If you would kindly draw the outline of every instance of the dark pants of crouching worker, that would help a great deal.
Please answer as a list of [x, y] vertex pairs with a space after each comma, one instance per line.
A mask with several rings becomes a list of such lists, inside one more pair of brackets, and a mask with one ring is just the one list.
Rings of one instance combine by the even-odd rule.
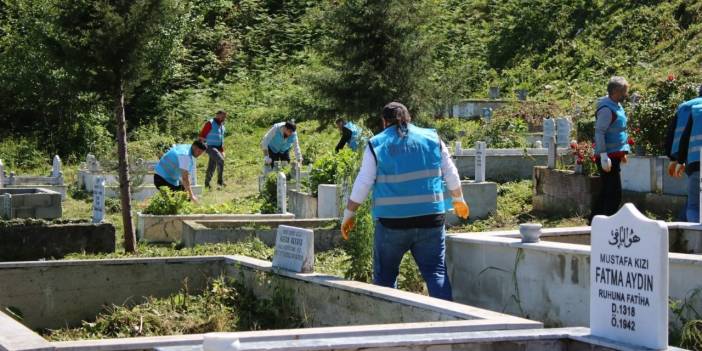
[[620, 207], [622, 199], [622, 186], [620, 172], [620, 160], [615, 158], [610, 158], [612, 164], [610, 172], [604, 172], [604, 171], [598, 158], [597, 165], [601, 181], [601, 190], [592, 207], [591, 219], [596, 215], [603, 215], [610, 216], [616, 213]]
[[176, 186], [170, 183], [158, 174], [154, 174], [154, 185], [158, 190], [162, 187], [166, 187], [170, 189], [172, 191], [185, 191], [185, 190], [182, 184]]
[[377, 218], [375, 224], [373, 272], [373, 284], [389, 287], [396, 288], [400, 264], [405, 253], [410, 251], [427, 285], [429, 296], [452, 301], [452, 292], [445, 262], [445, 229], [443, 225], [437, 227], [425, 228], [393, 229], [383, 225]]
[[209, 158], [207, 170], [206, 171], [205, 186], [208, 187], [210, 186], [210, 182], [214, 173], [216, 167], [217, 173], [217, 184], [221, 186], [224, 184], [223, 178], [224, 158], [221, 152], [221, 147], [208, 147], [206, 152], [207, 152]]
[[283, 161], [290, 162], [290, 160], [289, 149], [285, 151], [276, 153], [276, 152], [271, 151], [273, 150], [269, 148], [268, 149], [269, 156], [273, 162], [278, 161]]

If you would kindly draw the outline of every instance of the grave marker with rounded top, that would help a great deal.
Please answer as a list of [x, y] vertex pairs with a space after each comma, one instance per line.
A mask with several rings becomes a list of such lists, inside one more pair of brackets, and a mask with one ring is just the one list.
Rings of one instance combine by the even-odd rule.
[[92, 218], [92, 223], [100, 223], [104, 220], [105, 210], [105, 177], [98, 177], [95, 185], [93, 189], [93, 204], [92, 211], [93, 209]]
[[474, 178], [475, 176], [475, 182], [480, 183], [485, 182], [485, 173], [486, 151], [486, 143], [482, 141], [477, 141], [475, 147], [475, 173]]
[[61, 167], [62, 165], [60, 157], [57, 155], [55, 155], [52, 161], [52, 172], [51, 176], [54, 177], [59, 177], [61, 174]]
[[552, 118], [548, 118], [543, 120], [543, 140], [542, 144], [544, 148], [548, 148], [552, 138], [555, 134], [555, 122]]
[[571, 128], [572, 130], [572, 124], [566, 117], [561, 117], [556, 119], [557, 142], [558, 146], [563, 147], [569, 147]]
[[594, 216], [591, 233], [590, 300], [590, 326], [592, 335], [651, 349], [666, 349], [668, 344], [668, 309], [669, 287], [668, 228], [664, 221], [650, 220], [640, 213], [632, 203], [626, 203], [614, 216]]
[[283, 213], [281, 214], [287, 213], [287, 198], [286, 193], [287, 189], [286, 178], [285, 174], [282, 172], [278, 172], [277, 177], [277, 205], [278, 213]]

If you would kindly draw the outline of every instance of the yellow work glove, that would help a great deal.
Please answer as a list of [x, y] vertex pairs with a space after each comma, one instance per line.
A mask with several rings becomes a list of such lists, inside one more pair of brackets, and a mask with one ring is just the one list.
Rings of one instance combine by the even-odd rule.
[[682, 176], [686, 169], [685, 164], [678, 164], [676, 169], [674, 177], [678, 178], [682, 177]]
[[459, 218], [466, 219], [469, 217], [470, 212], [468, 204], [461, 198], [452, 198], [453, 202], [454, 212]]
[[671, 161], [670, 163], [669, 161], [668, 171], [668, 175], [672, 177], [675, 177], [677, 165], [678, 165], [676, 161]]
[[355, 212], [348, 209], [345, 209], [341, 227], [341, 233], [344, 240], [348, 240], [350, 231], [352, 230], [355, 224]]

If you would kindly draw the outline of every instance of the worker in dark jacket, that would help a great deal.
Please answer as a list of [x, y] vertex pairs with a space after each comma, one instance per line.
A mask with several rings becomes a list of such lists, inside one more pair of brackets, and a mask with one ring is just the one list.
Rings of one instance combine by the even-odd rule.
[[337, 128], [341, 131], [342, 136], [335, 149], [335, 152], [339, 152], [347, 144], [351, 150], [355, 151], [358, 149], [361, 132], [361, 128], [356, 125], [352, 122], [340, 118], [335, 121]]

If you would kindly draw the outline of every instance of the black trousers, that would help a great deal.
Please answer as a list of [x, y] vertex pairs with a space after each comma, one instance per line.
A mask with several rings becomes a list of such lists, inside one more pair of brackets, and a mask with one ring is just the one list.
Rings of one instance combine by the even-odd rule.
[[162, 187], [166, 187], [173, 191], [185, 191], [185, 190], [182, 184], [178, 186], [176, 186], [170, 183], [164, 179], [164, 178], [157, 174], [154, 174], [154, 184], [157, 189], [159, 189]]
[[620, 172], [620, 165], [621, 161], [619, 159], [611, 158], [612, 166], [610, 172], [604, 172], [604, 171], [598, 158], [597, 164], [602, 186], [600, 192], [592, 206], [592, 212], [590, 216], [590, 222], [595, 215], [603, 215], [610, 216], [616, 213], [620, 207], [622, 199], [622, 188]]
[[268, 150], [269, 156], [274, 162], [277, 161], [285, 161], [290, 162], [289, 149], [283, 152], [277, 153], [272, 151], [269, 146]]

